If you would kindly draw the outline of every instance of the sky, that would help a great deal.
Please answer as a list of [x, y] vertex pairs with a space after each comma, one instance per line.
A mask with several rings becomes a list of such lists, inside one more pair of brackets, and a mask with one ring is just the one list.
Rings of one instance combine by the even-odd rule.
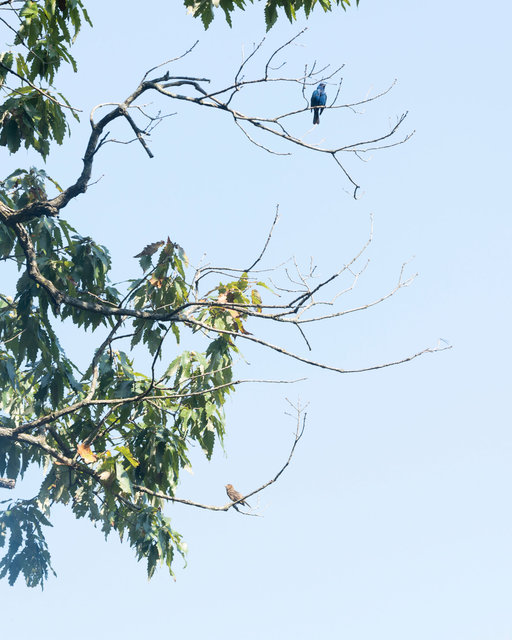
[[[251, 144], [225, 113], [152, 97], [154, 109], [173, 114], [153, 132], [151, 161], [139, 145], [106, 145], [97, 157], [92, 179], [99, 181], [64, 211], [76, 229], [111, 248], [116, 281], [138, 272], [134, 256], [146, 244], [169, 236], [184, 248], [191, 261], [242, 266], [259, 254], [279, 204], [280, 218], [265, 258], [267, 268], [294, 256], [305, 269], [311, 259], [325, 277], [350, 260], [366, 242], [374, 216], [373, 240], [365, 255], [370, 261], [355, 290], [339, 299], [339, 309], [362, 305], [393, 289], [402, 265], [415, 282], [379, 306], [308, 329], [312, 359], [352, 370], [399, 359], [446, 341], [452, 348], [397, 367], [351, 375], [322, 371], [247, 344], [237, 370], [242, 378], [308, 379], [293, 385], [241, 385], [227, 405], [227, 438], [209, 463], [193, 451], [193, 474], [184, 473], [178, 497], [223, 506], [228, 481], [245, 494], [272, 478], [287, 459], [295, 425], [287, 401], [308, 403], [306, 431], [285, 474], [255, 500], [254, 518], [171, 505], [166, 511], [189, 546], [186, 568], [178, 558], [175, 582], [162, 570], [148, 583], [144, 563], [137, 563], [130, 549], [57, 507], [47, 536], [56, 573], [42, 591], [0, 583], [1, 635], [52, 640], [150, 636], [234, 640], [340, 638], [355, 640], [512, 640], [512, 438], [509, 415], [511, 208], [508, 193], [511, 142], [509, 73], [511, 8], [504, 2], [487, 6], [475, 1], [437, 4], [401, 1], [361, 0], [359, 8], [323, 14], [318, 8], [310, 20], [290, 25], [282, 18], [267, 37], [263, 54], [246, 73], [259, 75], [268, 55], [306, 26], [308, 31], [279, 58], [291, 76], [300, 76], [306, 63], [344, 65], [341, 101], [352, 102], [385, 89], [397, 78], [395, 89], [357, 115], [347, 110], [328, 110], [313, 131], [309, 112], [294, 119], [295, 132], [313, 144], [350, 143], [383, 133], [406, 111], [403, 133], [416, 132], [406, 145], [343, 161], [361, 187], [359, 200], [352, 199], [350, 185], [330, 157], [296, 148], [291, 156], [273, 156]], [[44, 169], [65, 187], [77, 177], [88, 133], [87, 112], [98, 103], [120, 101], [131, 93], [146, 70], [199, 44], [174, 70], [182, 74], [211, 78], [214, 88], [229, 83], [247, 52], [265, 36], [261, 2], [235, 14], [231, 30], [220, 13], [206, 34], [177, 2], [156, 0], [142, 10], [140, 3], [87, 2], [95, 27], [82, 31], [74, 48], [80, 73], [62, 72], [60, 85], [71, 103], [85, 110], [69, 141], [51, 155]], [[239, 104], [253, 113], [302, 107], [300, 89], [288, 84], [278, 90], [256, 87]], [[73, 357], [87, 361], [102, 335], [77, 336], [65, 326], [64, 341]], [[268, 338], [308, 356], [297, 335], [254, 327]], [[24, 151], [3, 159], [4, 173], [40, 161]], [[31, 497], [41, 477], [32, 473], [15, 489], [19, 497]], [[121, 124], [111, 134], [121, 140], [131, 137]]]

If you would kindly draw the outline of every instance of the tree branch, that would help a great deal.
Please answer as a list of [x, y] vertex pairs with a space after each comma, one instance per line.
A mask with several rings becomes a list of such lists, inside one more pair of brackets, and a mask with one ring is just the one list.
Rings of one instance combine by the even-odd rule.
[[[305, 427], [307, 414], [302, 415], [304, 409], [299, 406], [294, 407], [297, 412], [297, 425], [294, 440], [287, 460], [274, 477], [238, 500], [222, 506], [208, 505], [190, 500], [178, 498], [161, 492], [153, 491], [141, 485], [134, 485], [134, 489], [150, 496], [168, 501], [213, 511], [228, 511], [231, 507], [235, 507], [238, 503], [262, 491], [267, 487], [276, 482], [291, 462], [293, 456], [298, 443], [302, 437]], [[245, 515], [253, 515], [243, 512], [239, 512]]]
[[[90, 120], [92, 130], [83, 159], [83, 169], [76, 182], [54, 198], [46, 202], [34, 203], [14, 212], [5, 207], [2, 221], [10, 226], [45, 215], [54, 216], [74, 198], [86, 191], [91, 176], [94, 157], [105, 141], [101, 139], [107, 126], [117, 118], [125, 117], [149, 157], [154, 157], [143, 136], [144, 130], [138, 126], [128, 110], [141, 95], [148, 91], [156, 91], [170, 99], [189, 102], [200, 106], [214, 108], [230, 114], [251, 142], [271, 153], [283, 154], [259, 142], [249, 135], [241, 123], [247, 123], [259, 131], [294, 145], [332, 156], [354, 188], [354, 198], [359, 187], [337, 156], [344, 152], [365, 152], [364, 146], [381, 142], [393, 136], [403, 122], [407, 114], [402, 114], [389, 132], [368, 141], [362, 141], [325, 148], [307, 142], [285, 130], [280, 121], [309, 111], [309, 105], [270, 118], [245, 114], [229, 106], [235, 95], [245, 88], [256, 84], [281, 83], [294, 83], [304, 87], [334, 78], [341, 70], [342, 66], [328, 74], [322, 74], [326, 67], [317, 71], [315, 65], [301, 77], [283, 77], [273, 78], [269, 76], [270, 63], [278, 53], [302, 35], [302, 31], [272, 53], [265, 66], [263, 76], [248, 81], [239, 77], [246, 63], [260, 50], [263, 40], [243, 63], [236, 72], [233, 84], [209, 94], [201, 85], [210, 79], [184, 76], [170, 76], [169, 72], [159, 77], [148, 80], [150, 72], [166, 64], [158, 65], [147, 72], [138, 86], [122, 103], [104, 103], [92, 109]], [[333, 103], [324, 109], [329, 110], [358, 106], [369, 103], [385, 95], [393, 86], [375, 96], [343, 105], [334, 105], [339, 95], [340, 81]], [[169, 89], [182, 86], [192, 86], [200, 97], [174, 93]], [[97, 109], [109, 105], [115, 107], [97, 122], [92, 119]], [[372, 150], [403, 144], [412, 134], [403, 139], [385, 146], [371, 147]], [[184, 54], [169, 61], [171, 63], [187, 55], [195, 45]], [[224, 101], [218, 97], [230, 92], [229, 97]]]

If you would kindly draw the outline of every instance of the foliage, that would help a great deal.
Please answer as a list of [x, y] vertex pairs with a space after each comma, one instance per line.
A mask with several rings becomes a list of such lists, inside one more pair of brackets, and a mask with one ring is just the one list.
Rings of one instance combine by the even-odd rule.
[[[51, 139], [61, 144], [68, 129], [65, 112], [70, 107], [66, 100], [53, 86], [56, 74], [62, 63], [69, 63], [76, 72], [76, 62], [70, 52], [70, 48], [84, 21], [91, 23], [81, 0], [35, 2], [31, 0], [24, 2], [20, 10], [12, 9], [14, 24], [11, 28], [15, 34], [13, 45], [18, 49], [0, 53], [0, 85], [4, 98], [0, 111], [0, 145], [7, 147], [10, 152], [16, 152], [21, 144], [36, 149], [45, 159], [49, 152]], [[71, 111], [76, 118], [76, 113]]]
[[[269, 0], [265, 3], [264, 9], [265, 23], [268, 30], [273, 27], [277, 20], [279, 15], [278, 10], [283, 10], [289, 21], [293, 22], [296, 18], [299, 11], [303, 8], [307, 18], [317, 3], [325, 12], [331, 11], [334, 5], [341, 6], [344, 10], [352, 3], [348, 0]], [[235, 8], [244, 9], [247, 4], [244, 0], [185, 0], [185, 4], [190, 12], [196, 17], [200, 17], [205, 27], [208, 28], [214, 18], [215, 8], [219, 8], [223, 10], [227, 21], [231, 27], [232, 21], [231, 14], [234, 12]], [[359, 4], [359, 0], [356, 0], [356, 4]]]
[[[11, 582], [16, 579], [23, 558], [23, 574], [30, 586], [41, 583], [48, 573], [50, 559], [42, 530], [52, 503], [69, 504], [77, 517], [86, 517], [99, 524], [106, 535], [112, 530], [129, 540], [139, 558], [146, 557], [150, 576], [159, 562], [171, 567], [174, 550], [185, 551], [179, 535], [161, 513], [162, 499], [143, 491], [174, 495], [181, 469], [189, 465], [188, 450], [196, 442], [210, 459], [217, 438], [221, 443], [225, 430], [223, 406], [232, 388], [232, 366], [237, 347], [231, 337], [212, 336], [204, 352], [186, 351], [172, 360], [162, 374], [155, 378], [155, 367], [164, 339], [170, 332], [178, 344], [180, 339], [179, 326], [134, 317], [128, 343], [129, 351], [142, 342], [154, 360], [150, 376], [136, 371], [128, 351], [114, 350], [111, 342], [122, 323], [93, 311], [64, 306], [59, 310], [49, 304], [47, 293], [24, 272], [24, 252], [12, 231], [0, 225], [0, 255], [15, 261], [21, 272], [14, 298], [0, 293], [0, 377], [2, 425], [25, 433], [47, 425], [46, 450], [35, 437], [22, 446], [0, 437], [0, 475], [6, 473], [11, 479], [21, 476], [32, 462], [49, 468], [39, 494], [33, 501], [9, 506], [1, 529], [11, 528], [11, 545], [1, 566]], [[131, 304], [133, 310], [156, 310], [185, 307], [190, 301], [191, 288], [187, 283], [187, 259], [182, 249], [168, 239], [155, 254], [141, 253], [142, 276], [131, 280], [123, 294], [109, 282], [110, 258], [107, 249], [80, 235], [67, 222], [44, 217], [27, 224], [42, 275], [73, 296], [101, 298], [114, 306]], [[59, 343], [55, 323], [69, 317], [77, 327], [110, 329], [110, 339], [97, 350], [90, 368], [82, 372], [70, 361]], [[44, 191], [43, 172], [17, 172], [4, 181], [0, 196], [3, 202], [14, 205]], [[220, 302], [225, 298], [245, 305], [261, 296], [243, 273], [240, 279], [218, 287], [209, 297]], [[215, 328], [244, 332], [244, 314], [214, 306], [198, 310], [197, 316]], [[24, 524], [24, 537], [15, 521], [19, 517]]]
[[9, 531], [9, 540], [8, 547], [4, 556], [0, 562], [0, 577], [8, 577], [9, 584], [13, 585], [21, 572], [24, 577], [27, 585], [32, 587], [41, 584], [43, 579], [48, 577], [49, 571], [53, 571], [50, 562], [50, 556], [41, 526], [52, 526], [43, 511], [35, 501], [2, 501], [8, 505], [0, 514], [0, 547], [4, 547]]

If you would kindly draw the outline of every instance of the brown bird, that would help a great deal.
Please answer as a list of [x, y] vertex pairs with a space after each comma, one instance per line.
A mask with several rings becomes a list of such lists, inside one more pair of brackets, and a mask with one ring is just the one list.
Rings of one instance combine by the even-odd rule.
[[244, 505], [251, 508], [249, 504], [243, 499], [242, 501], [243, 495], [234, 489], [232, 484], [225, 485], [227, 496], [234, 502], [241, 500], [234, 506], [235, 508], [239, 505]]

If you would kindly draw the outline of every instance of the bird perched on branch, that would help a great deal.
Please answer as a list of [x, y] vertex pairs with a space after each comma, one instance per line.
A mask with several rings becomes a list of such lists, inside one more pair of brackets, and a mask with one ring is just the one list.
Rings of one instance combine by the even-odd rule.
[[[249, 504], [245, 500], [241, 500], [243, 497], [243, 495], [234, 489], [232, 484], [225, 485], [227, 496], [234, 502], [240, 500], [239, 505], [243, 505], [251, 508]], [[235, 508], [238, 506], [234, 504]]]
[[327, 98], [325, 91], [325, 83], [320, 83], [317, 88], [313, 93], [311, 99], [311, 109], [314, 113], [313, 120], [313, 124], [320, 124], [320, 115], [323, 111], [326, 104]]

